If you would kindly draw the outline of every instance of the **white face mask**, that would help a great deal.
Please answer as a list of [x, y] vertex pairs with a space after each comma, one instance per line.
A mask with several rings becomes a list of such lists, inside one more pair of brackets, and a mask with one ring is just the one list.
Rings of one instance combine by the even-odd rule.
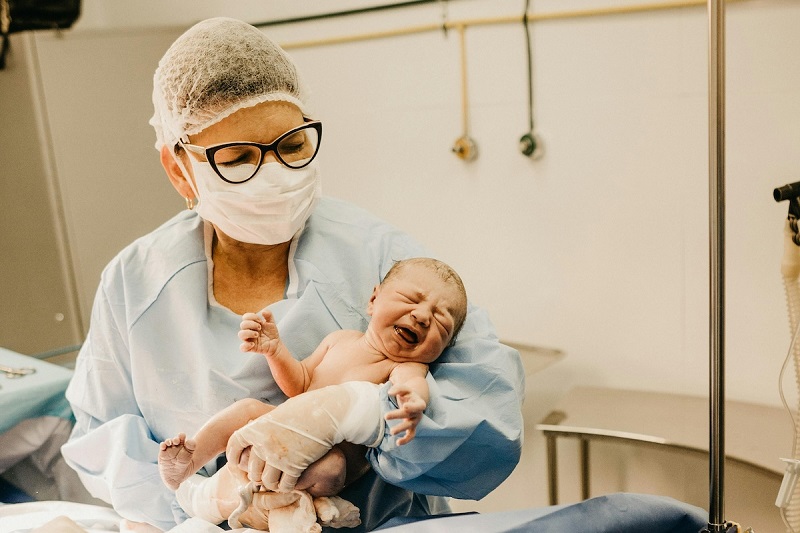
[[217, 227], [228, 236], [241, 242], [266, 245], [273, 245], [289, 241], [305, 223], [321, 194], [321, 184], [316, 160], [301, 169], [291, 169], [278, 162], [264, 163], [248, 182], [237, 184], [227, 183], [218, 176], [208, 162], [200, 162], [189, 156], [197, 188], [195, 192], [199, 200], [197, 211], [200, 216]]

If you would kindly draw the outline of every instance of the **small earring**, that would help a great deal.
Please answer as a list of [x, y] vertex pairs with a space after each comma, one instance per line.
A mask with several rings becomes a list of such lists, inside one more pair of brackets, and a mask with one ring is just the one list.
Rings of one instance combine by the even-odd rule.
[[194, 198], [190, 198], [189, 196], [185, 197], [186, 204], [186, 208], [189, 210], [193, 210], [196, 204]]

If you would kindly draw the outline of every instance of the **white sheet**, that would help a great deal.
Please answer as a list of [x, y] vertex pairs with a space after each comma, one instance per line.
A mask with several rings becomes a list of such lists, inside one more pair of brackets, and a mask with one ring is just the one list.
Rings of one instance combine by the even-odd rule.
[[[88, 533], [139, 533], [138, 531], [125, 528], [122, 524], [122, 518], [111, 508], [78, 503], [58, 501], [39, 501], [30, 503], [10, 504], [0, 504], [0, 533], [26, 533], [51, 521], [60, 516], [66, 516], [76, 523]], [[193, 518], [172, 529], [167, 533], [214, 533], [223, 532], [221, 528], [199, 519]], [[239, 528], [231, 531], [238, 533], [255, 533], [255, 529]]]

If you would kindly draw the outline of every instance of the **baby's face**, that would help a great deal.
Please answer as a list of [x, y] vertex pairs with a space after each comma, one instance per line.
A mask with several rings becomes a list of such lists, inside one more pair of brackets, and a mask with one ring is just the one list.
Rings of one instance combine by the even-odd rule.
[[369, 325], [372, 336], [379, 344], [378, 348], [389, 358], [398, 362], [411, 361], [423, 363], [429, 363], [435, 360], [447, 346], [452, 338], [455, 322], [453, 313], [462, 300], [458, 290], [429, 268], [419, 265], [408, 265], [389, 280], [376, 288], [369, 303], [368, 311], [372, 318]]

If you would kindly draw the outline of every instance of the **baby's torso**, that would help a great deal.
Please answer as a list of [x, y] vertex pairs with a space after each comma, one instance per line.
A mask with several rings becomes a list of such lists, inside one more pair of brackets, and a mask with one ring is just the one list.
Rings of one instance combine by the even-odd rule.
[[363, 349], [363, 345], [358, 342], [360, 335], [355, 335], [342, 340], [330, 348], [318, 366], [314, 369], [310, 384], [307, 390], [312, 390], [349, 381], [366, 381], [378, 384], [386, 382], [392, 370], [399, 364], [383, 356], [370, 353]]

